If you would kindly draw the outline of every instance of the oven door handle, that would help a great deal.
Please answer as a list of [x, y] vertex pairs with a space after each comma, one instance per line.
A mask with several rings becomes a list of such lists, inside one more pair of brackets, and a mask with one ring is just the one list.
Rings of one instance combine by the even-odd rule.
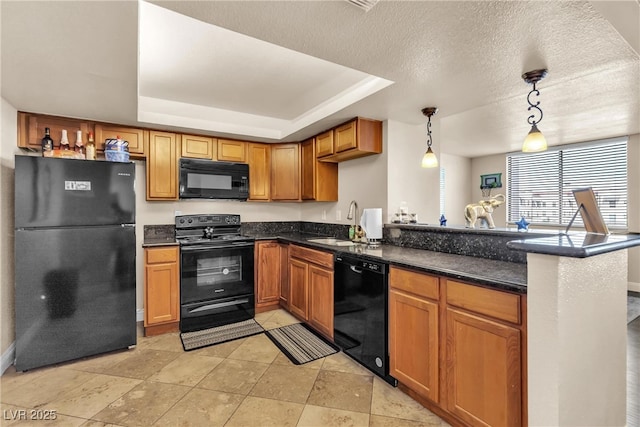
[[197, 308], [191, 309], [187, 312], [190, 314], [213, 309], [242, 304], [249, 302], [248, 298], [243, 298], [221, 303], [208, 304]]
[[193, 252], [206, 250], [217, 249], [229, 249], [234, 248], [253, 247], [255, 242], [233, 242], [228, 244], [222, 245], [213, 245], [209, 246], [209, 245], [205, 246], [201, 245], [187, 246], [183, 246], [179, 249], [183, 252]]

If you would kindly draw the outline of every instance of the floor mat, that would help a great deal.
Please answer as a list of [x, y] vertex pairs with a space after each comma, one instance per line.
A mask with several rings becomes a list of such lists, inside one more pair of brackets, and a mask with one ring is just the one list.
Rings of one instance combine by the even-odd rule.
[[188, 351], [233, 340], [258, 334], [265, 331], [254, 319], [251, 319], [240, 322], [197, 331], [182, 333], [180, 335], [184, 350]]
[[304, 324], [298, 323], [266, 331], [265, 333], [274, 343], [294, 364], [299, 365], [336, 353], [338, 348], [313, 332]]

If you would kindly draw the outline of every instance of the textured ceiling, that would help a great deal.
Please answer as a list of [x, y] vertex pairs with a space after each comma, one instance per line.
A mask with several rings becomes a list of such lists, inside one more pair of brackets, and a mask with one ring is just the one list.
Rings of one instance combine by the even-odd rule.
[[[416, 1], [381, 1], [368, 12], [341, 1], [163, 1], [154, 3], [187, 16], [264, 41], [395, 82], [388, 87], [288, 136], [285, 140], [300, 140], [357, 115], [421, 125], [426, 121], [420, 110], [427, 106], [439, 106], [440, 139], [433, 142], [444, 152], [472, 157], [517, 150], [528, 130], [526, 95], [530, 88], [520, 77], [523, 72], [546, 66], [550, 74], [538, 85], [544, 117], [539, 126], [552, 145], [640, 132], [640, 75], [639, 40], [640, 6], [636, 0], [613, 2], [564, 1]], [[18, 109], [136, 124], [138, 103], [137, 66], [138, 9], [136, 2], [4, 2], [2, 6], [2, 95]], [[280, 85], [284, 76], [273, 76], [274, 86], [256, 87], [244, 69], [231, 67], [221, 78], [199, 82], [190, 71], [180, 71], [190, 64], [174, 64], [176, 77], [189, 80], [189, 89], [180, 94], [181, 102], [203, 103], [203, 95], [220, 93], [220, 85], [233, 85], [237, 96], [216, 101], [248, 113], [269, 111], [275, 117], [291, 116], [289, 99], [305, 96], [300, 90], [301, 81], [292, 76], [289, 93], [278, 94], [278, 102], [268, 103], [277, 81]], [[186, 47], [206, 57], [210, 51], [195, 40]], [[160, 82], [154, 82], [158, 89], [171, 91]], [[212, 66], [203, 59], [198, 67]]]

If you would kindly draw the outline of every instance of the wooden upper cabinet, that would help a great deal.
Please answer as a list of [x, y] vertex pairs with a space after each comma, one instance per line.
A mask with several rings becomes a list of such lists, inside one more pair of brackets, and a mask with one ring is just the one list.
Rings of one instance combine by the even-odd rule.
[[147, 175], [147, 200], [174, 200], [178, 199], [178, 178], [177, 155], [177, 135], [173, 133], [150, 131], [147, 153], [146, 169]]
[[76, 134], [79, 129], [82, 132], [83, 142], [86, 146], [89, 132], [94, 132], [94, 125], [89, 121], [20, 112], [18, 114], [18, 147], [37, 151], [41, 151], [41, 140], [45, 133], [45, 128], [49, 128], [51, 137], [54, 143], [54, 147], [59, 147], [63, 128], [67, 131], [67, 135], [71, 148], [75, 146]]
[[266, 201], [270, 199], [270, 188], [271, 148], [270, 144], [248, 143], [248, 155], [247, 162], [249, 166], [249, 183], [250, 187], [249, 194], [249, 200], [257, 200]]
[[247, 157], [246, 152], [248, 143], [240, 141], [220, 139], [218, 139], [217, 148], [217, 160], [222, 161], [236, 162], [245, 163]]
[[297, 143], [289, 143], [285, 144], [274, 144], [271, 149], [271, 200], [295, 201], [300, 200], [300, 145]]
[[[135, 157], [144, 157], [146, 144], [149, 134], [148, 130], [134, 128], [124, 127], [116, 125], [103, 124], [97, 123], [95, 126], [95, 142], [97, 150], [104, 151], [105, 139], [114, 139], [118, 137], [128, 142], [129, 154]], [[87, 142], [85, 139], [85, 146]]]
[[[364, 118], [357, 118], [332, 130], [333, 145], [333, 149], [331, 153], [328, 152], [329, 143], [324, 143], [320, 152], [317, 156], [322, 162], [338, 162], [380, 153], [382, 152], [382, 122]], [[316, 137], [325, 136], [326, 132]]]
[[317, 149], [316, 156], [318, 157], [322, 157], [330, 155], [334, 153], [334, 130], [329, 130], [316, 136]]
[[340, 126], [334, 130], [334, 136], [335, 152], [338, 153], [348, 150], [352, 149], [357, 148], [356, 129], [357, 125], [357, 121], [354, 121]]
[[190, 158], [202, 159], [217, 160], [217, 139], [203, 136], [186, 135], [182, 135], [181, 140], [181, 157]]
[[303, 142], [300, 147], [301, 151], [301, 196], [303, 200], [328, 201], [338, 201], [338, 163], [319, 162], [316, 155], [318, 145], [317, 140], [311, 139]]

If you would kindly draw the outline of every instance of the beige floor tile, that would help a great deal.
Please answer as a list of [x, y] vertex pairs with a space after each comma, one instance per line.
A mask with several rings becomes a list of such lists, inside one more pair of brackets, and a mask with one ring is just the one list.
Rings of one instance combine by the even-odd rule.
[[331, 371], [321, 370], [319, 373], [313, 388], [307, 401], [308, 404], [313, 405], [366, 413], [370, 412], [373, 383], [373, 378], [369, 376]]
[[206, 389], [238, 394], [247, 395], [267, 369], [269, 364], [240, 360], [226, 359], [213, 369], [201, 382], [197, 384], [197, 387]]
[[0, 378], [0, 401], [5, 403], [4, 396], [7, 395], [11, 395], [13, 391], [23, 386], [41, 376], [50, 369], [40, 369], [24, 372], [17, 372], [12, 364]]
[[322, 407], [310, 405], [306, 405], [296, 427], [369, 427], [369, 414]]
[[324, 358], [324, 362], [321, 369], [325, 370], [371, 376], [373, 375], [370, 371], [363, 367], [348, 356], [341, 352], [339, 352]]
[[229, 359], [244, 360], [263, 363], [269, 363], [273, 362], [277, 355], [280, 354], [280, 350], [263, 334], [259, 334], [251, 337], [246, 338], [242, 344], [228, 356]]
[[300, 321], [292, 315], [285, 311], [280, 309], [274, 312], [274, 313], [268, 320], [261, 324], [262, 327], [267, 330], [289, 325], [296, 323], [300, 323]]
[[375, 376], [373, 386], [373, 392], [371, 410], [371, 415], [379, 415], [417, 421], [422, 423], [427, 426], [436, 425], [440, 425], [441, 419], [407, 395], [398, 389], [391, 386]]
[[218, 365], [225, 359], [217, 357], [200, 356], [195, 354], [187, 353], [183, 353], [177, 358], [162, 368], [160, 371], [148, 378], [149, 381], [153, 381], [183, 385], [190, 386], [194, 386], [198, 383]]
[[272, 364], [266, 371], [252, 389], [249, 395], [254, 396], [286, 401], [301, 403], [305, 403], [313, 386], [319, 371], [312, 369], [307, 369], [300, 366], [289, 366]]
[[317, 370], [321, 369], [325, 359], [323, 358], [315, 360], [311, 362], [306, 363], [302, 365], [297, 365], [292, 362], [287, 356], [280, 352], [276, 357], [272, 363], [277, 365], [294, 366], [300, 366], [309, 369], [313, 369]]
[[32, 380], [19, 387], [13, 387], [7, 390], [2, 386], [2, 402], [28, 408], [57, 409], [47, 405], [52, 401], [67, 392], [83, 384], [94, 377], [99, 374], [88, 373], [59, 367], [53, 369], [49, 369], [36, 377]]
[[433, 423], [422, 421], [414, 421], [405, 419], [375, 415], [370, 415], [370, 427], [428, 427], [435, 426], [442, 427], [449, 424], [444, 423], [442, 424], [435, 419]]
[[190, 351], [189, 353], [204, 356], [217, 357], [226, 358], [242, 344], [246, 339], [246, 338], [239, 339], [198, 349]]
[[73, 361], [64, 366], [68, 368], [87, 372], [99, 373], [103, 373], [109, 368], [131, 356], [134, 354], [134, 350], [119, 350], [119, 351], [102, 354]]
[[[10, 425], [17, 427], [77, 427], [85, 423], [87, 419], [58, 414], [55, 415], [49, 414], [52, 418], [48, 419], [38, 419], [37, 416], [42, 413], [35, 412], [31, 413], [27, 409], [26, 419]], [[5, 423], [0, 423], [3, 427]]]
[[10, 426], [19, 425], [20, 421], [25, 421], [27, 417], [27, 413], [28, 409], [21, 407], [16, 406], [3, 403], [0, 403], [0, 410], [2, 414], [0, 421], [0, 426]]
[[149, 337], [138, 338], [137, 347], [141, 349], [148, 349], [179, 352], [184, 352], [179, 333], [175, 332], [176, 333], [170, 333]]
[[197, 426], [207, 426], [212, 427], [224, 425], [244, 399], [244, 396], [240, 395], [196, 388], [187, 393], [174, 407], [156, 422], [155, 426], [165, 426], [169, 427], [178, 426], [182, 427]]
[[79, 427], [119, 427], [118, 425], [110, 423], [106, 423], [101, 421], [93, 420], [88, 420], [84, 423], [80, 425], [82, 426]]
[[97, 374], [95, 376], [81, 385], [66, 393], [48, 404], [51, 408], [55, 408], [58, 413], [66, 415], [84, 418], [90, 418], [106, 407], [111, 403], [129, 391], [141, 382], [141, 380]]
[[254, 320], [259, 324], [262, 326], [266, 322], [279, 310], [272, 310], [265, 312], [259, 313], [254, 316]]
[[189, 387], [153, 382], [143, 382], [96, 414], [92, 419], [100, 421], [129, 426], [148, 426], [152, 424], [162, 416], [190, 390]]
[[296, 425], [303, 410], [304, 406], [303, 404], [273, 400], [248, 396], [242, 403], [225, 426], [228, 427], [247, 427], [251, 426], [270, 427], [292, 427]]
[[147, 349], [139, 349], [129, 357], [105, 370], [103, 373], [110, 375], [139, 379], [146, 379], [160, 370], [180, 355], [180, 353], [175, 352]]

